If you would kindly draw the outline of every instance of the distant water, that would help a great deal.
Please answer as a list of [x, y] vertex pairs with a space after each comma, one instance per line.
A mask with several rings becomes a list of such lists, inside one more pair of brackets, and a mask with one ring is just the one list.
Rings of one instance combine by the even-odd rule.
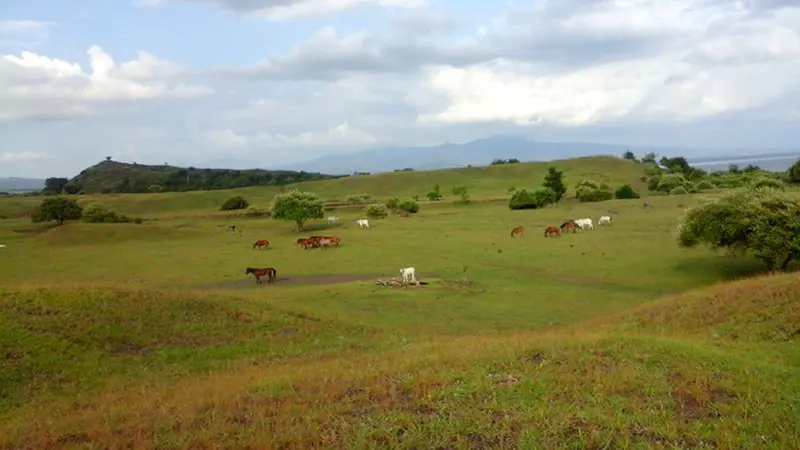
[[751, 164], [766, 170], [777, 172], [781, 172], [785, 171], [789, 168], [800, 158], [800, 154], [789, 156], [784, 155], [772, 157], [766, 156], [752, 156], [726, 159], [704, 160], [688, 161], [690, 165], [710, 172], [721, 170], [727, 170], [730, 164], [736, 164], [741, 169]]

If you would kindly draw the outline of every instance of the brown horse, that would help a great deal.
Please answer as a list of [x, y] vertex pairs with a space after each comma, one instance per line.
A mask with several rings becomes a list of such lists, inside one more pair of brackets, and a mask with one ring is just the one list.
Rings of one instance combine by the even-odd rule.
[[261, 281], [261, 277], [266, 276], [268, 277], [268, 283], [272, 283], [276, 282], [276, 269], [270, 267], [266, 268], [252, 268], [248, 267], [245, 272], [245, 275], [252, 274], [255, 276], [257, 284], [263, 284]]
[[521, 226], [517, 226], [519, 227], [515, 227], [511, 232], [511, 237], [513, 238], [517, 235], [524, 237], [524, 228]]
[[544, 233], [544, 237], [553, 236], [553, 235], [557, 236], [561, 234], [559, 228], [553, 226], [549, 226], [545, 231]]
[[269, 247], [269, 241], [267, 240], [257, 240], [253, 245], [253, 249], [257, 249], [256, 248], [260, 249], [263, 247]]
[[560, 227], [561, 231], [572, 230], [573, 233], [576, 233], [579, 228], [577, 224], [572, 220], [571, 220], [564, 222]]

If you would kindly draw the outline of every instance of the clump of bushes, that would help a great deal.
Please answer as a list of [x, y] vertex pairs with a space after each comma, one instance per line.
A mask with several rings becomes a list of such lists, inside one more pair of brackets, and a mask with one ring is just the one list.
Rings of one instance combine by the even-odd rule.
[[700, 191], [713, 189], [715, 187], [713, 183], [707, 180], [702, 180], [696, 184], [696, 189]]
[[556, 203], [557, 195], [555, 191], [549, 188], [543, 188], [532, 191], [525, 189], [516, 189], [509, 200], [509, 209], [513, 210], [536, 209], [544, 207], [549, 204]]
[[420, 206], [418, 202], [412, 199], [410, 199], [402, 202], [398, 205], [398, 209], [403, 212], [409, 214], [415, 214], [419, 212]]
[[355, 205], [359, 204], [363, 204], [370, 200], [371, 199], [371, 195], [367, 194], [351, 194], [353, 195], [348, 195], [346, 198], [346, 202]]
[[365, 208], [365, 213], [369, 219], [384, 219], [388, 217], [389, 211], [386, 205], [382, 203], [374, 203]]
[[426, 195], [428, 199], [432, 201], [436, 201], [441, 200], [443, 196], [442, 195], [440, 191], [440, 187], [439, 185], [435, 185], [432, 191], [428, 192]]
[[470, 202], [470, 195], [467, 186], [453, 186], [452, 191], [453, 195], [456, 195], [460, 197], [460, 200], [456, 203], [467, 204]]
[[399, 207], [400, 201], [398, 197], [391, 196], [384, 203], [387, 208], [391, 211], [397, 211]]
[[630, 184], [625, 184], [615, 191], [614, 196], [618, 199], [636, 199], [640, 198], [640, 194], [635, 191]]
[[785, 187], [784, 183], [779, 180], [772, 178], [763, 177], [755, 180], [750, 184], [754, 189], [763, 188], [765, 187], [784, 191]]
[[683, 186], [679, 186], [672, 188], [669, 192], [670, 195], [681, 195], [688, 194], [688, 190]]
[[581, 186], [576, 192], [576, 196], [580, 202], [597, 202], [611, 200], [613, 196], [612, 192], [608, 188], [604, 186], [606, 188], [594, 188], [587, 186]]
[[229, 211], [236, 210], [245, 209], [249, 206], [249, 202], [241, 196], [234, 196], [225, 201], [219, 210], [225, 211]]
[[141, 218], [135, 218], [109, 210], [104, 205], [93, 203], [83, 210], [82, 217], [83, 221], [90, 223], [141, 223], [143, 222]]

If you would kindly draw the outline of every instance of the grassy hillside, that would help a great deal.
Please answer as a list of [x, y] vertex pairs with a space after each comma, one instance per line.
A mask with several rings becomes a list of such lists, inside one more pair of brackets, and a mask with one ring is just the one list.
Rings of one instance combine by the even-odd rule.
[[297, 182], [336, 178], [325, 174], [288, 171], [272, 171], [256, 169], [246, 170], [195, 168], [185, 168], [165, 165], [161, 166], [123, 163], [107, 160], [86, 169], [67, 183], [65, 187], [66, 192], [91, 194], [100, 193], [142, 193], [156, 191], [184, 191], [226, 189], [250, 186], [278, 186]]
[[[234, 192], [250, 192], [252, 203], [267, 202], [278, 188], [250, 188], [235, 191], [93, 196], [112, 208], [146, 217], [144, 224], [33, 224], [23, 217], [0, 220], [0, 301], [0, 448], [692, 448], [800, 448], [800, 285], [796, 273], [752, 278], [764, 266], [751, 258], [677, 246], [673, 234], [684, 209], [700, 201], [697, 195], [668, 195], [593, 203], [566, 202], [538, 210], [510, 211], [504, 202], [424, 203], [419, 214], [372, 221], [370, 230], [355, 226], [360, 209], [341, 209], [339, 224], [310, 221], [307, 233], [294, 233], [292, 223], [262, 218], [241, 218], [218, 213], [219, 203]], [[425, 194], [430, 185], [472, 184], [477, 199], [508, 198], [508, 186], [535, 187], [541, 183], [547, 164], [523, 164], [425, 173], [407, 172], [303, 184], [329, 200], [360, 192], [376, 196]], [[640, 166], [616, 159], [597, 158], [555, 163], [566, 172], [569, 187], [585, 177], [615, 185], [638, 180]], [[597, 217], [611, 213], [613, 225], [553, 238], [542, 237], [545, 228], [575, 217]], [[425, 287], [398, 289], [375, 285], [375, 279], [399, 276], [399, 268], [414, 266]], [[312, 233], [341, 236], [341, 247], [325, 250], [302, 250], [295, 239]], [[276, 267], [278, 283], [258, 285], [244, 271], [246, 267]], [[527, 229], [525, 238], [509, 238], [510, 229], [521, 224]], [[270, 239], [270, 249], [252, 250], [255, 239]], [[225, 231], [232, 222], [243, 228], [242, 234]]]
[[[200, 191], [180, 193], [85, 195], [79, 196], [80, 203], [99, 202], [116, 211], [135, 215], [169, 213], [180, 211], [216, 210], [227, 199], [235, 195], [243, 195], [252, 205], [267, 206], [275, 194], [281, 191], [295, 188], [316, 193], [328, 201], [343, 201], [347, 195], [367, 193], [378, 199], [392, 196], [409, 197], [417, 195], [424, 201], [425, 194], [438, 184], [447, 201], [453, 186], [461, 185], [469, 187], [473, 199], [509, 197], [509, 188], [539, 188], [550, 165], [564, 171], [565, 182], [571, 190], [574, 185], [583, 179], [591, 179], [615, 187], [630, 182], [640, 191], [644, 186], [640, 179], [644, 172], [644, 166], [615, 157], [588, 157], [544, 163], [527, 163], [433, 171], [397, 172], [296, 183], [285, 186], [262, 186], [228, 190]], [[0, 216], [14, 217], [27, 211], [41, 200], [36, 198], [0, 198]]]

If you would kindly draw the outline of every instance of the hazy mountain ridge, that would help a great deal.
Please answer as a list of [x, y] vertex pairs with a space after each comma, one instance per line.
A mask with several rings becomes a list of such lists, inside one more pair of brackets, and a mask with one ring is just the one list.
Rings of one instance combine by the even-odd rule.
[[489, 165], [494, 158], [504, 159], [515, 158], [521, 161], [541, 161], [598, 155], [609, 155], [620, 156], [629, 149], [640, 157], [652, 151], [660, 156], [685, 156], [690, 161], [721, 161], [738, 158], [778, 157], [796, 155], [800, 156], [800, 149], [793, 151], [764, 150], [772, 153], [762, 155], [746, 154], [746, 150], [730, 149], [730, 156], [714, 156], [693, 158], [689, 155], [708, 153], [719, 153], [720, 149], [707, 149], [651, 146], [638, 146], [584, 142], [555, 142], [533, 141], [522, 137], [502, 136], [495, 136], [459, 144], [448, 143], [436, 146], [416, 147], [392, 147], [369, 149], [347, 154], [327, 155], [317, 159], [287, 166], [286, 170], [301, 170], [331, 174], [351, 174], [357, 171], [374, 173], [391, 171], [408, 167], [418, 170], [433, 170], [467, 166], [471, 165], [478, 166]]
[[9, 177], [7, 178], [0, 178], [0, 191], [17, 191], [38, 190], [44, 188], [45, 184], [45, 179], [24, 178], [20, 177]]

